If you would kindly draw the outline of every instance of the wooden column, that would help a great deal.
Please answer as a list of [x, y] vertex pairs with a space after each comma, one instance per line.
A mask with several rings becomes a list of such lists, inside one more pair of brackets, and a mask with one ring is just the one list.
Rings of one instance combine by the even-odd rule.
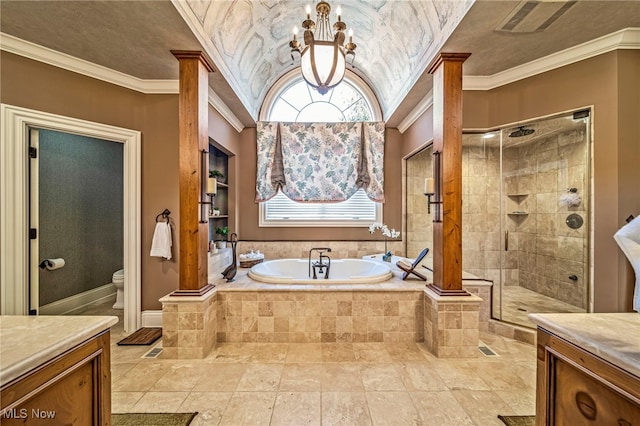
[[[434, 178], [436, 185], [436, 201], [441, 201], [441, 204], [436, 204], [434, 209], [442, 209], [434, 217], [440, 221], [433, 220], [433, 269], [434, 283], [429, 286], [440, 295], [469, 295], [462, 288], [462, 100], [462, 64], [470, 54], [466, 53], [441, 53], [430, 66], [428, 72], [433, 75], [433, 101], [434, 139], [433, 143], [434, 161]], [[439, 168], [440, 177], [435, 175]], [[439, 161], [440, 165], [435, 164]]]
[[202, 188], [202, 150], [208, 151], [208, 73], [215, 71], [211, 62], [201, 51], [177, 51], [171, 50], [172, 54], [179, 60], [179, 184], [180, 216], [179, 289], [173, 295], [201, 295], [214, 286], [207, 283], [208, 221], [206, 217], [200, 217], [201, 213], [200, 203], [206, 200]]

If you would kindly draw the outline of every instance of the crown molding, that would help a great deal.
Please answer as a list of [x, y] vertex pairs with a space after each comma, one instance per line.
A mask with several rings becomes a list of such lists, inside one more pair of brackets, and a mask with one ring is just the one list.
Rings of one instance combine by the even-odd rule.
[[4, 51], [18, 55], [57, 67], [143, 93], [148, 94], [173, 94], [178, 93], [178, 80], [145, 80], [72, 56], [4, 33], [0, 33], [0, 49]]
[[[490, 90], [520, 80], [596, 56], [619, 49], [640, 49], [640, 28], [627, 28], [621, 30], [527, 63], [489, 76], [463, 76], [463, 90]], [[398, 126], [399, 132], [404, 133], [432, 104], [432, 95], [430, 91]]]
[[405, 117], [398, 126], [398, 130], [403, 133], [423, 114], [433, 105], [433, 92], [434, 91], [430, 90], [425, 97], [421, 99], [414, 109]]
[[211, 106], [219, 112], [222, 116], [236, 131], [241, 132], [245, 127], [243, 124], [231, 110], [213, 90], [209, 86], [208, 95], [208, 101]]
[[498, 73], [488, 76], [463, 76], [463, 90], [490, 90], [520, 80], [593, 57], [612, 51], [622, 49], [640, 49], [640, 28], [628, 28], [603, 36], [581, 44], [549, 55], [544, 57]]
[[[146, 94], [179, 94], [179, 80], [141, 79], [58, 51], [0, 32], [0, 50], [1, 50], [73, 72]], [[213, 90], [209, 87], [208, 102], [239, 132], [244, 128], [243, 124], [233, 113], [230, 109]]]

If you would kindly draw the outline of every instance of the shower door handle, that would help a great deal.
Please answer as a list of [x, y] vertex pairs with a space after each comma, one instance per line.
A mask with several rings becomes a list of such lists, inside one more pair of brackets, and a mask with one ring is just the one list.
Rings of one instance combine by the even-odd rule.
[[504, 241], [505, 251], [508, 251], [509, 239], [509, 231], [505, 231], [505, 239]]

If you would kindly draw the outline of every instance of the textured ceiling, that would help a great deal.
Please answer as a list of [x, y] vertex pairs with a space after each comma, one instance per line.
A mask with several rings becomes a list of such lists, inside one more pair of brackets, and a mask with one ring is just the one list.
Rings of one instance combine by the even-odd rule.
[[[232, 1], [154, 0], [119, 1], [113, 0], [51, 1], [0, 0], [0, 31], [17, 37], [141, 79], [178, 79], [178, 63], [169, 50], [206, 50], [213, 59], [218, 72], [210, 74], [209, 85], [245, 126], [253, 126], [266, 91], [284, 73], [298, 65], [298, 59], [292, 64], [288, 44], [291, 29], [305, 18], [304, 0], [238, 0]], [[582, 0], [577, 2], [543, 32], [495, 31], [523, 2], [518, 0], [430, 0], [423, 1], [343, 0], [329, 3], [334, 7], [340, 4], [343, 10], [343, 19], [354, 32], [354, 42], [358, 45], [354, 71], [370, 85], [380, 101], [388, 127], [396, 127], [431, 90], [432, 80], [424, 69], [439, 51], [472, 53], [463, 68], [464, 76], [490, 76], [624, 28], [640, 27], [640, 1]]]
[[[343, 0], [331, 6], [342, 6], [342, 19], [354, 32], [354, 42], [358, 45], [354, 64], [356, 72], [370, 83], [379, 100], [385, 118], [398, 106], [474, 1], [462, 0], [452, 2], [434, 1]], [[300, 0], [268, 1], [231, 0], [227, 1], [173, 0], [174, 4], [197, 36], [252, 115], [256, 117], [266, 92], [277, 79], [299, 63], [298, 58], [292, 63], [289, 44], [294, 24], [300, 28], [308, 1]], [[333, 8], [330, 20], [332, 24], [337, 19]], [[311, 17], [316, 20], [315, 10]]]
[[[460, 24], [442, 48], [448, 52], [463, 51], [473, 52], [471, 56], [464, 64], [464, 75], [489, 76], [566, 49], [625, 28], [640, 27], [640, 0], [624, 1], [610, 0], [606, 1], [582, 0], [575, 3], [544, 31], [520, 32], [496, 31], [503, 19], [525, 2], [519, 1], [510, 1], [478, 0], [465, 16]], [[539, 4], [545, 5], [546, 1]]]

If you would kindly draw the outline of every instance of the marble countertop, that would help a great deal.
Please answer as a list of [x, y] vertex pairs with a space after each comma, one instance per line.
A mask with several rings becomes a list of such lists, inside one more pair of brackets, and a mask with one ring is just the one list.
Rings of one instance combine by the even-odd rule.
[[539, 327], [557, 336], [582, 348], [588, 352], [603, 359], [640, 378], [640, 313], [559, 313], [557, 314], [530, 314], [529, 319]]
[[0, 387], [28, 372], [52, 358], [65, 352], [110, 327], [118, 322], [118, 318], [113, 316], [0, 316]]

